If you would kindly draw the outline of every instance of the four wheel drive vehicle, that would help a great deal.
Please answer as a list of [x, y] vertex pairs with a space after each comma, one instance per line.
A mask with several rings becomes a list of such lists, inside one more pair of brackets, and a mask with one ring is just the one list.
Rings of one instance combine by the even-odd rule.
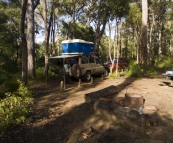
[[118, 70], [125, 69], [128, 65], [125, 59], [126, 58], [118, 58], [118, 59], [117, 61], [117, 57], [114, 61], [113, 66], [113, 68], [112, 65], [111, 61], [109, 61], [105, 63], [104, 62], [104, 66], [108, 69], [109, 69], [109, 73], [110, 71], [111, 66], [112, 68], [112, 71], [115, 71], [118, 64]]
[[[70, 64], [73, 65], [73, 61], [77, 61], [78, 64], [81, 70], [81, 76], [84, 80], [89, 81], [91, 80], [91, 76], [94, 75], [103, 75], [101, 74], [105, 75], [106, 70], [104, 66], [103, 65], [103, 64], [99, 58], [100, 57], [94, 56], [80, 56], [78, 57], [70, 58]], [[72, 73], [71, 76], [74, 77], [76, 76]]]
[[[67, 60], [69, 61], [71, 68], [70, 76], [73, 78], [79, 78], [79, 76], [76, 74], [79, 74], [80, 71], [80, 77], [83, 77], [81, 78], [87, 81], [90, 81], [92, 75], [102, 75], [106, 76], [108, 75], [108, 71], [104, 66], [100, 59], [97, 56], [93, 55], [88, 56], [80, 55], [66, 55], [64, 56], [60, 56], [49, 58], [49, 63], [53, 63], [53, 64], [58, 66], [62, 68], [55, 68], [52, 70], [51, 71], [55, 72], [53, 73], [58, 73], [60, 69], [64, 68], [63, 67], [64, 61]], [[77, 64], [79, 66], [73, 66]], [[58, 70], [53, 70], [56, 69]]]

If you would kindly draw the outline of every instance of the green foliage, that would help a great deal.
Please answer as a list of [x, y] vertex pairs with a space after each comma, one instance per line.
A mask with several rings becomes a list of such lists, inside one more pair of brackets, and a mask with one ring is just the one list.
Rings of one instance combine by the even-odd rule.
[[129, 64], [129, 68], [127, 74], [128, 77], [133, 77], [137, 78], [146, 77], [153, 77], [157, 75], [158, 73], [158, 68], [156, 67], [150, 66], [144, 67], [137, 65], [135, 61], [133, 61]]
[[6, 92], [5, 95], [6, 97], [0, 100], [0, 132], [2, 132], [9, 127], [9, 126], [18, 124], [25, 121], [26, 117], [27, 114], [31, 112], [31, 108], [29, 107], [30, 103], [31, 105], [33, 100], [32, 96], [32, 92], [24, 85], [24, 83], [19, 80], [17, 80], [19, 87], [16, 92], [11, 93], [13, 92]]
[[[68, 35], [72, 40], [74, 35], [74, 39], [82, 39], [84, 40], [93, 42], [94, 40], [94, 31], [92, 27], [85, 26], [80, 23], [67, 23], [64, 21], [62, 22], [63, 26], [61, 30], [61, 31], [65, 38], [66, 35]], [[75, 27], [75, 34], [73, 28]]]
[[46, 80], [46, 76], [44, 74], [44, 68], [42, 67], [40, 67], [36, 69], [36, 81], [38, 82], [42, 82]]
[[4, 83], [7, 79], [8, 77], [7, 78], [7, 73], [4, 71], [0, 70], [0, 85]]
[[15, 73], [19, 70], [19, 65], [18, 65], [20, 54], [19, 38], [19, 34], [18, 29], [19, 31], [20, 10], [18, 6], [17, 8], [17, 3], [14, 3], [10, 1], [3, 1], [1, 2], [0, 3], [0, 69], [1, 69]]
[[47, 76], [48, 77], [46, 77], [46, 75], [44, 73], [44, 68], [42, 67], [40, 67], [36, 69], [36, 76], [37, 74], [36, 78], [36, 82], [45, 82], [46, 80], [46, 78], [47, 78], [47, 80], [47, 81], [56, 80], [57, 78], [57, 80], [62, 78], [62, 75], [56, 74], [55, 75], [53, 71], [52, 73], [49, 69], [48, 74]]
[[109, 78], [111, 79], [115, 79], [116, 77], [115, 73], [113, 72], [114, 73], [109, 73]]
[[141, 10], [140, 9], [136, 4], [132, 4], [130, 7], [129, 13], [127, 17], [127, 23], [135, 26], [136, 28], [141, 26], [142, 16]]
[[127, 74], [127, 76], [132, 77], [136, 77], [137, 78], [142, 77], [142, 71], [140, 71], [140, 67], [137, 65], [135, 61], [131, 61], [133, 62], [129, 63], [129, 70]]
[[104, 36], [106, 37], [101, 38], [100, 44], [100, 48], [99, 53], [100, 56], [103, 61], [107, 61], [108, 58], [109, 60], [109, 55], [108, 51], [109, 53], [108, 48], [109, 42], [108, 41], [108, 37]]
[[147, 77], [155, 77], [158, 73], [157, 68], [151, 67], [150, 67], [146, 69], [145, 74]]
[[0, 99], [4, 98], [5, 97], [5, 93], [8, 92], [13, 92], [17, 90], [19, 86], [19, 83], [17, 81], [18, 78], [19, 80], [20, 76], [19, 74], [11, 74], [7, 72], [3, 71], [1, 71], [0, 74]]
[[173, 59], [168, 56], [167, 56], [163, 58], [159, 61], [158, 66], [160, 68], [165, 70], [165, 71], [169, 70], [173, 70]]

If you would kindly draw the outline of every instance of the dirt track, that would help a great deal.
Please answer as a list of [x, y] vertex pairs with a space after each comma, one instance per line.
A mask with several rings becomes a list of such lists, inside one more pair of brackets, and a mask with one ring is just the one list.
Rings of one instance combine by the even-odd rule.
[[[169, 87], [161, 84], [161, 78], [149, 79], [120, 78], [113, 80], [109, 79], [105, 79], [102, 81], [100, 77], [95, 77], [93, 84], [89, 83], [82, 83], [82, 87], [78, 88], [78, 82], [74, 81], [71, 85], [67, 85], [66, 90], [62, 93], [59, 92], [59, 82], [51, 82], [47, 84], [38, 84], [34, 85], [34, 90], [36, 94], [34, 102], [34, 113], [30, 116], [30, 120], [25, 124], [19, 126], [6, 133], [0, 138], [0, 142], [23, 143], [54, 143], [52, 142], [59, 143], [78, 143], [82, 142], [93, 143], [164, 143], [173, 143], [173, 136], [172, 138], [173, 131], [173, 113], [172, 109], [173, 105], [173, 87]], [[145, 100], [145, 107], [156, 107], [158, 110], [146, 110], [144, 109], [143, 113], [149, 114], [152, 118], [152, 122], [149, 129], [144, 133], [139, 132], [132, 127], [126, 127], [122, 126], [115, 120], [113, 120], [96, 113], [88, 102], [87, 104], [84, 95], [110, 86], [114, 85], [118, 87], [120, 91], [119, 93], [114, 95], [114, 101], [118, 97], [124, 97], [126, 90], [126, 86], [132, 85], [133, 87], [129, 88], [127, 92], [131, 92], [142, 94]]]

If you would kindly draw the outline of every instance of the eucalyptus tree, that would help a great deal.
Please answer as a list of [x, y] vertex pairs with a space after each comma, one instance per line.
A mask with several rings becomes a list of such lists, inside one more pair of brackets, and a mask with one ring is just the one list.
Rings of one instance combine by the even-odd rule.
[[27, 33], [28, 37], [27, 35], [27, 43], [28, 57], [27, 55], [28, 59], [28, 75], [32, 78], [34, 79], [35, 77], [35, 32], [34, 17], [34, 11], [37, 6], [38, 5], [40, 0], [28, 0], [27, 5], [27, 31], [28, 29]]
[[148, 17], [148, 0], [134, 0], [132, 4], [140, 5], [137, 3], [141, 3], [142, 9], [141, 7], [142, 13], [142, 17], [141, 34], [140, 39], [139, 50], [137, 54], [138, 54], [138, 58], [140, 63], [143, 65], [147, 65], [147, 58], [148, 54], [147, 47], [147, 41], [148, 43], [147, 39], [148, 39], [147, 35]]
[[148, 55], [147, 48], [147, 29], [148, 13], [148, 1], [146, 0], [142, 0], [142, 22], [141, 37], [141, 43], [140, 47], [141, 51], [140, 56], [140, 63], [143, 65], [147, 65], [147, 59]]
[[58, 7], [58, 11], [63, 15], [62, 18], [63, 24], [66, 24], [68, 27], [67, 32], [66, 39], [71, 39], [78, 38], [76, 34], [76, 28], [75, 26], [76, 22], [79, 22], [83, 16], [84, 15], [84, 11], [87, 6], [87, 1], [85, 0], [62, 0], [64, 1], [56, 2], [56, 7]]
[[[149, 49], [154, 57], [150, 57], [156, 59], [156, 56], [158, 60], [162, 59], [165, 54], [165, 51], [167, 51], [167, 47], [165, 43], [165, 41], [168, 39], [164, 37], [168, 37], [164, 34], [167, 34], [163, 31], [166, 31], [170, 17], [168, 16], [170, 11], [171, 11], [172, 7], [172, 1], [170, 0], [152, 0], [154, 1], [149, 1], [149, 13], [151, 18], [149, 19], [151, 24], [150, 29], [150, 41], [149, 46], [150, 44], [150, 49]], [[155, 48], [152, 48], [153, 47]]]
[[26, 85], [27, 83], [27, 72], [28, 74], [27, 70], [28, 69], [27, 67], [27, 62], [28, 64], [27, 59], [27, 43], [25, 29], [26, 14], [27, 6], [27, 0], [22, 0], [21, 3], [21, 11], [20, 26], [20, 33], [21, 41], [22, 57], [22, 77], [23, 83], [24, 81]]
[[[131, 55], [132, 55], [136, 56], [137, 62], [138, 64], [139, 62], [139, 53], [140, 37], [141, 32], [140, 28], [141, 29], [142, 13], [140, 9], [137, 5], [138, 4], [132, 3], [130, 6], [129, 14], [128, 15], [125, 22], [125, 33], [128, 32], [130, 34], [127, 38], [126, 42], [128, 41], [129, 43], [125, 45], [129, 45]], [[135, 54], [132, 53], [134, 53], [133, 49], [134, 51], [135, 49]], [[130, 46], [131, 44], [133, 46]], [[133, 48], [135, 47], [136, 49]], [[129, 40], [130, 38], [130, 42]]]
[[[75, 30], [76, 28], [75, 33], [75, 37], [79, 39], [82, 39], [88, 41], [94, 41], [94, 35], [95, 33], [92, 26], [87, 26], [82, 24], [84, 23], [78, 22], [76, 22], [75, 25]], [[69, 27], [68, 23], [63, 22], [62, 25], [61, 30], [61, 34], [64, 38], [67, 34], [67, 31], [69, 31], [69, 36], [71, 37], [73, 34], [73, 27], [69, 28]]]
[[19, 4], [18, 2], [6, 1], [0, 1], [0, 70], [2, 70], [8, 72], [16, 72], [19, 68], [20, 55], [19, 36], [19, 31], [18, 33], [19, 27], [19, 17], [20, 13]]
[[[21, 47], [22, 45], [22, 80], [26, 83], [27, 83], [28, 69], [28, 54], [27, 43], [26, 35], [28, 34], [29, 36], [29, 40], [28, 42], [31, 42], [32, 44], [29, 43], [28, 45], [29, 47], [29, 59], [32, 59], [30, 60], [29, 69], [29, 73], [31, 77], [34, 77], [34, 54], [33, 56], [34, 47], [31, 46], [34, 46], [34, 37], [33, 39], [34, 31], [34, 14], [33, 14], [36, 7], [39, 3], [39, 0], [29, 0], [29, 2], [28, 4], [28, 0], [21, 0], [21, 11], [20, 28], [20, 35], [22, 42]], [[26, 33], [25, 31], [26, 29], [26, 21], [27, 5], [28, 7], [28, 14], [29, 22], [28, 33]]]
[[170, 3], [170, 9], [167, 13], [168, 15], [168, 19], [167, 26], [168, 24], [167, 29], [167, 34], [169, 34], [165, 37], [168, 41], [168, 38], [169, 40], [168, 44], [169, 42], [169, 49], [168, 47], [169, 51], [169, 55], [171, 55], [172, 57], [173, 53], [173, 3]]
[[44, 29], [44, 49], [45, 63], [44, 74], [47, 75], [46, 73], [48, 72], [48, 64], [49, 48], [50, 35], [52, 24], [54, 11], [55, 9], [55, 1], [53, 0], [42, 0], [41, 2], [40, 0], [40, 4], [37, 8], [35, 14], [36, 12], [37, 18], [37, 22], [39, 21], [38, 25], [37, 23], [37, 28], [39, 29], [41, 29], [39, 28]]
[[90, 3], [88, 7], [87, 15], [94, 26], [95, 31], [94, 44], [94, 48], [95, 52], [98, 52], [99, 54], [99, 47], [101, 38], [104, 33], [106, 25], [110, 16], [110, 11], [108, 2], [105, 0], [90, 0]]
[[[129, 11], [129, 4], [128, 2], [130, 1], [117, 1], [119, 0], [115, 1], [110, 0], [106, 2], [107, 7], [107, 11], [109, 11], [108, 16], [107, 14], [108, 18], [107, 16], [108, 19], [110, 24], [110, 21], [115, 21], [115, 27], [114, 25], [115, 29], [114, 36], [113, 55], [113, 57], [112, 59], [111, 49], [110, 49], [112, 46], [111, 47], [109, 43], [109, 56], [111, 60], [112, 64], [113, 63], [115, 58], [117, 57], [117, 64], [118, 62], [118, 58], [120, 54], [121, 56], [121, 50], [122, 52], [120, 41], [121, 43], [121, 32], [122, 22], [122, 18], [125, 18], [127, 15]], [[111, 35], [112, 27], [111, 29], [109, 25], [109, 38], [111, 38], [110, 33]], [[117, 74], [118, 72], [118, 65], [116, 68], [116, 76], [119, 74]], [[109, 41], [111, 41], [110, 39]]]

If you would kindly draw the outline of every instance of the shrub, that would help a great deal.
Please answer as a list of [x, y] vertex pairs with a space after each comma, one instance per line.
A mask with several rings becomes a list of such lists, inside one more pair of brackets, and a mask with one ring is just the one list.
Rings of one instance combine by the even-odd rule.
[[52, 73], [49, 69], [47, 77], [46, 76], [44, 73], [44, 68], [42, 67], [43, 68], [39, 67], [38, 69], [37, 67], [36, 74], [36, 81], [38, 82], [42, 82], [46, 81], [46, 77], [48, 81], [49, 80], [53, 80], [57, 78], [58, 80], [58, 78], [62, 78], [62, 75], [56, 74], [55, 75], [53, 71]]
[[127, 69], [129, 69], [127, 73], [127, 76], [130, 77], [134, 77], [138, 78], [142, 77], [143, 73], [143, 69], [142, 69], [137, 65], [136, 61], [132, 61], [129, 65], [129, 68]]
[[2, 132], [11, 125], [15, 125], [25, 121], [26, 118], [25, 118], [27, 114], [31, 112], [31, 108], [29, 108], [29, 105], [32, 104], [33, 99], [32, 97], [32, 93], [24, 84], [24, 83], [19, 80], [18, 81], [19, 86], [17, 90], [18, 91], [12, 92], [14, 93], [10, 92], [5, 93], [6, 97], [5, 98], [0, 100], [0, 132]]
[[7, 74], [7, 73], [1, 70], [0, 71], [0, 84], [2, 84], [8, 79]]
[[158, 69], [159, 68], [155, 67], [151, 66], [153, 67], [149, 66], [145, 67], [137, 65], [136, 62], [135, 63], [134, 61], [130, 63], [129, 66], [129, 71], [127, 72], [127, 76], [132, 77], [138, 78], [145, 77], [153, 77], [157, 75], [158, 73]]
[[172, 62], [173, 64], [173, 59], [169, 57], [165, 57], [161, 59], [158, 64], [158, 67], [164, 69], [164, 71], [171, 70], [173, 70], [173, 66]]
[[5, 72], [4, 72], [0, 74], [0, 78], [1, 76], [0, 81], [0, 99], [4, 98], [5, 97], [5, 93], [9, 92], [13, 92], [17, 90], [19, 86], [19, 83], [17, 81], [18, 78], [19, 80], [20, 76], [19, 74], [12, 74]]
[[116, 76], [114, 72], [113, 73], [109, 73], [109, 78], [114, 79], [116, 78]]

